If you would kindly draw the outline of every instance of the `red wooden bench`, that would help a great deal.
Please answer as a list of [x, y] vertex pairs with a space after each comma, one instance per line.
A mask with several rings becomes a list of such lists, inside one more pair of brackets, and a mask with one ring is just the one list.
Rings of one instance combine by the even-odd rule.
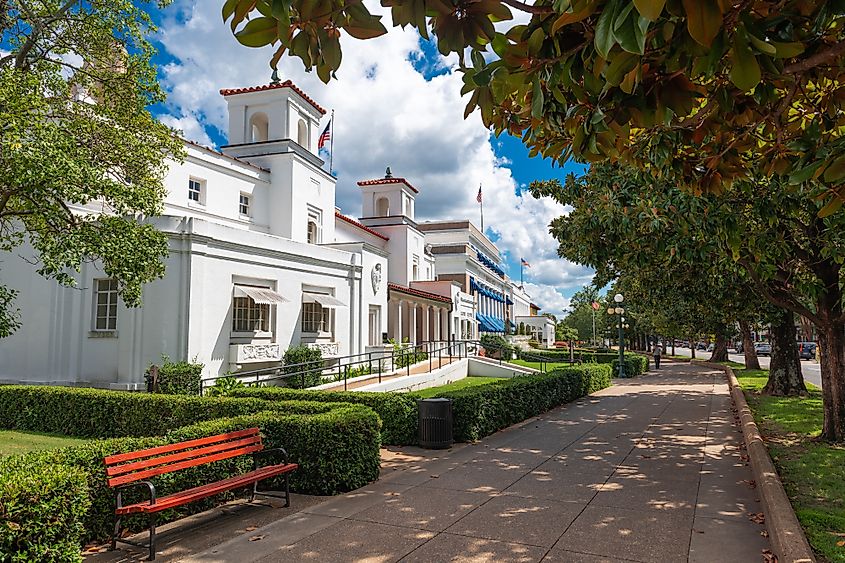
[[[115, 550], [117, 541], [149, 549], [149, 560], [155, 560], [156, 519], [159, 512], [231, 490], [251, 486], [250, 502], [258, 495], [285, 498], [285, 507], [290, 506], [289, 474], [299, 466], [294, 463], [288, 463], [286, 451], [282, 448], [264, 449], [258, 427], [239, 431], [121, 454], [111, 455], [104, 458], [109, 487], [114, 488], [116, 502], [114, 534], [110, 549]], [[253, 470], [245, 474], [206, 484], [158, 498], [154, 486], [148, 479], [152, 477], [212, 462], [236, 457], [243, 455], [253, 455]], [[138, 543], [119, 538], [121, 518], [126, 515], [141, 513], [149, 516], [149, 544]], [[283, 496], [257, 490], [259, 481], [284, 474], [285, 480], [285, 492]], [[149, 493], [149, 500], [123, 506], [122, 495], [125, 488], [145, 486]], [[259, 459], [274, 456], [281, 458], [281, 464], [260, 466]]]

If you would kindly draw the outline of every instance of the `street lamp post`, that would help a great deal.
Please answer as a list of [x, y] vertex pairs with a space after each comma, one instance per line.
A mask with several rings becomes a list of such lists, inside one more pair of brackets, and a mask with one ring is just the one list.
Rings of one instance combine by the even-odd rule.
[[619, 315], [618, 333], [619, 343], [619, 378], [625, 378], [624, 365], [624, 316], [623, 318], [624, 309], [621, 305], [624, 300], [623, 294], [619, 293], [614, 296], [614, 302], [618, 305], [615, 307], [609, 307], [607, 311], [609, 315], [615, 314]]

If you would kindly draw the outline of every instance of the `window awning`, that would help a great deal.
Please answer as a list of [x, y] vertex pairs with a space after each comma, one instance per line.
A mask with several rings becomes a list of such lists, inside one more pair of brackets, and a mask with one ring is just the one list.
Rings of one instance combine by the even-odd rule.
[[268, 304], [273, 305], [288, 302], [289, 300], [269, 288], [263, 288], [251, 286], [235, 285], [235, 297], [251, 297], [256, 304]]
[[346, 304], [330, 295], [326, 294], [303, 292], [303, 297], [302, 299], [303, 303], [317, 303], [326, 308], [346, 307]]

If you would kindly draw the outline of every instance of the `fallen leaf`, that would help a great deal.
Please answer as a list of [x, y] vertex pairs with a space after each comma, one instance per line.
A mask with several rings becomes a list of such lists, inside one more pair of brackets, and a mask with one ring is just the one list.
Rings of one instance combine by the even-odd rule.
[[845, 546], [845, 541], [839, 541], [835, 544], [839, 547], [841, 547]]
[[751, 488], [756, 488], [756, 481], [752, 480], [744, 480], [743, 482]]
[[760, 512], [756, 513], [749, 513], [748, 518], [753, 522], [760, 524], [764, 524], [765, 522], [765, 517], [764, 513]]
[[249, 526], [245, 528], [245, 531], [254, 531], [259, 527], [255, 526]]
[[767, 530], [762, 530], [760, 533], [761, 536], [765, 537], [769, 537], [769, 534]]
[[761, 552], [763, 557], [764, 563], [777, 563], [777, 557], [773, 554], [771, 550], [767, 549], [763, 549]]
[[267, 535], [257, 535], [250, 537], [249, 540], [250, 542], [262, 540]]

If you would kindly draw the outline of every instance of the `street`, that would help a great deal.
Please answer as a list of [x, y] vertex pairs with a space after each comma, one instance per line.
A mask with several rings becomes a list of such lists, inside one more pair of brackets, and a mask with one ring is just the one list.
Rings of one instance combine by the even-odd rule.
[[[805, 381], [809, 382], [821, 388], [820, 370], [820, 366], [813, 360], [801, 360], [802, 371]], [[744, 354], [729, 353], [729, 360], [744, 364]], [[770, 360], [769, 356], [758, 356], [759, 361], [761, 368], [768, 368]], [[696, 350], [696, 359], [708, 359], [712, 353], [701, 350]], [[685, 356], [690, 356], [690, 349], [684, 348], [676, 347], [675, 351], [676, 355]]]

